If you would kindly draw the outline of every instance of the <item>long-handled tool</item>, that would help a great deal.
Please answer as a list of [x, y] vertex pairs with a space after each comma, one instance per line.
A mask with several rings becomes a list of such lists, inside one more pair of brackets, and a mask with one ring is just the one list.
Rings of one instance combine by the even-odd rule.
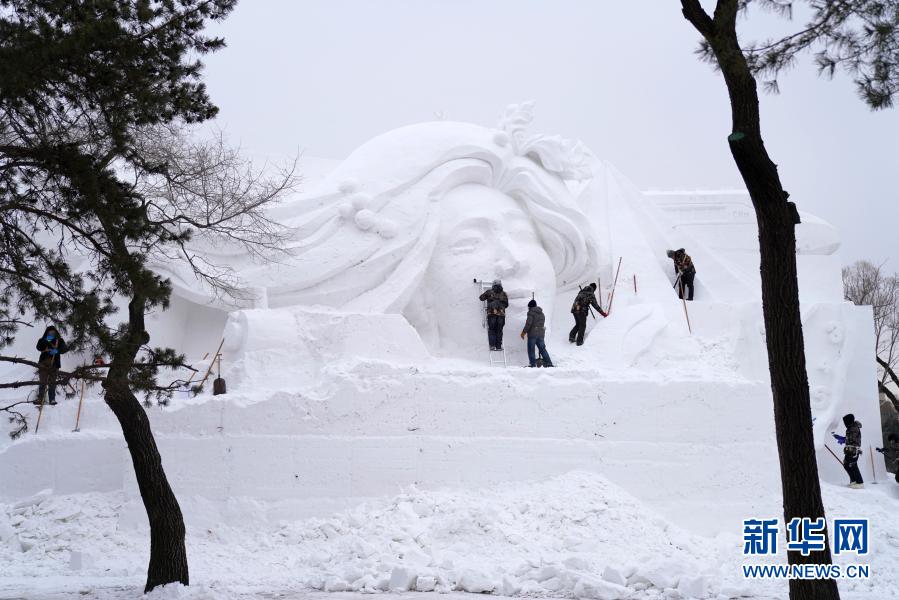
[[840, 465], [843, 466], [843, 461], [841, 461], [838, 457], [829, 447], [825, 442], [824, 446]]
[[209, 376], [218, 357], [223, 346], [225, 340], [223, 337], [219, 346], [216, 351], [204, 376], [202, 380], [197, 384], [201, 389], [202, 387]]
[[609, 297], [608, 307], [607, 311], [607, 315], [610, 315], [615, 293], [619, 273], [622, 260], [623, 257], [619, 257], [619, 261], [617, 266], [612, 288]]
[[[47, 370], [45, 382], [43, 386], [43, 393], [40, 394], [39, 403], [39, 410], [38, 417], [35, 428], [35, 436], [38, 432], [44, 406], [44, 400], [49, 392], [50, 380], [52, 367], [52, 363], [51, 361], [50, 366]], [[39, 365], [39, 380], [40, 378], [40, 370], [44, 368], [42, 365]]]
[[680, 298], [682, 302], [689, 333], [692, 335], [692, 329], [687, 308], [686, 301], [684, 295], [684, 287], [682, 282], [681, 275], [678, 275], [675, 281], [675, 288], [680, 284], [679, 291]]
[[[189, 387], [189, 385], [195, 376], [197, 372], [198, 371], [193, 371], [190, 377], [187, 381], [185, 385]], [[207, 360], [205, 359], [209, 356], [209, 352], [205, 353], [202, 359], [203, 360]]]
[[220, 395], [226, 393], [226, 384], [225, 380], [221, 376], [221, 365], [222, 355], [218, 353], [218, 376], [213, 382], [213, 395]]
[[86, 381], [82, 380], [80, 397], [76, 415], [76, 423], [73, 432], [80, 432], [80, 426], [79, 428], [80, 421], [80, 417], [85, 391], [85, 382]]
[[876, 484], [877, 482], [876, 477], [876, 473], [874, 459], [873, 450], [871, 446], [869, 446], [869, 455], [871, 460], [872, 474], [873, 483]]

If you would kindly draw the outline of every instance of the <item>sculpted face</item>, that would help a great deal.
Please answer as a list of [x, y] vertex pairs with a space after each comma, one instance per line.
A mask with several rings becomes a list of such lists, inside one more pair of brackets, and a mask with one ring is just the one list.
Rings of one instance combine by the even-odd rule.
[[556, 278], [554, 270], [533, 222], [518, 201], [496, 190], [477, 184], [466, 184], [450, 191], [440, 202], [441, 221], [439, 234], [423, 286], [428, 291], [425, 295], [425, 311], [414, 319], [419, 324], [426, 318], [428, 332], [423, 336], [432, 348], [436, 342], [440, 351], [486, 349], [486, 332], [481, 326], [483, 307], [477, 298], [482, 289], [473, 283], [474, 278], [490, 281], [500, 279], [511, 303], [506, 316], [505, 336], [510, 346], [517, 342], [532, 292], [547, 315], [552, 315], [552, 304], [556, 291]]

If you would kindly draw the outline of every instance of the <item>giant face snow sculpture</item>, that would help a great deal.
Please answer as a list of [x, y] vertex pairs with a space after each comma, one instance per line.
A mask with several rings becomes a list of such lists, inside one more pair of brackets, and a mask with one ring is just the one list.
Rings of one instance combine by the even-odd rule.
[[406, 310], [407, 314], [432, 349], [438, 347], [445, 351], [485, 345], [484, 334], [480, 327], [472, 327], [480, 318], [481, 304], [474, 299], [482, 290], [473, 284], [473, 278], [486, 280], [501, 279], [511, 302], [507, 315], [512, 330], [523, 321], [527, 303], [533, 292], [547, 313], [551, 315], [556, 286], [556, 276], [551, 259], [543, 245], [536, 224], [518, 201], [496, 190], [478, 184], [466, 184], [449, 191], [440, 204], [440, 224], [438, 236], [422, 286], [423, 311], [415, 303]]
[[524, 135], [521, 128], [530, 119], [529, 107], [510, 108], [500, 131], [468, 124], [439, 122], [406, 127], [376, 138], [356, 151], [318, 188], [320, 192], [280, 208], [278, 218], [293, 229], [292, 257], [276, 265], [244, 270], [241, 275], [253, 286], [264, 289], [270, 306], [322, 305], [350, 312], [400, 313], [406, 315], [432, 350], [446, 350], [483, 342], [477, 297], [481, 290], [472, 284], [472, 278], [502, 279], [513, 300], [512, 314], [521, 316], [533, 291], [549, 313], [557, 292], [576, 289], [577, 284], [595, 278], [599, 266], [595, 229], [564, 180], [588, 177], [587, 154], [581, 146], [559, 139]]

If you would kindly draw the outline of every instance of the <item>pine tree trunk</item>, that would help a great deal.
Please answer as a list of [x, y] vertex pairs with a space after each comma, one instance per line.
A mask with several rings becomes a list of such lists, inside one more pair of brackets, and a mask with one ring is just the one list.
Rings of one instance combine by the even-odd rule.
[[130, 453], [138, 486], [149, 520], [151, 539], [150, 558], [145, 593], [157, 586], [177, 582], [188, 585], [189, 580], [185, 541], [185, 528], [180, 506], [168, 482], [146, 412], [140, 402], [131, 391], [126, 382], [108, 382], [105, 391], [105, 400], [119, 421]]
[[[799, 222], [798, 212], [783, 188], [775, 165], [767, 153], [761, 134], [757, 85], [746, 61], [736, 33], [737, 1], [733, 0], [718, 1], [713, 20], [696, 0], [682, 0], [684, 15], [705, 38], [714, 54], [728, 89], [732, 115], [732, 131], [728, 139], [731, 152], [752, 200], [758, 222], [763, 311], [784, 507], [785, 524], [794, 518], [825, 518], [817, 466], [800, 309], [796, 259], [795, 225]], [[840, 600], [836, 580], [790, 580], [790, 600]], [[800, 552], [788, 552], [789, 564], [829, 564], [832, 560], [828, 541], [824, 550], [804, 557]]]
[[[784, 506], [784, 524], [795, 518], [809, 517], [814, 519], [825, 516], [821, 494], [813, 435], [812, 418], [800, 312], [795, 251], [795, 210], [781, 192], [774, 195], [764, 190], [777, 190], [781, 186], [772, 162], [769, 168], [757, 168], [767, 157], [747, 144], [740, 146], [741, 141], [731, 141], [732, 152], [752, 196], [758, 221], [761, 262], [762, 299], [775, 422]], [[836, 582], [832, 580], [790, 580], [790, 600], [835, 600], [839, 598]], [[797, 552], [789, 552], [789, 564], [813, 563], [826, 564], [832, 562], [829, 546], [822, 552], [816, 552], [806, 557]]]
[[145, 593], [160, 585], [178, 582], [188, 586], [189, 578], [185, 541], [185, 526], [180, 506], [167, 479], [146, 411], [130, 388], [128, 374], [141, 346], [150, 340], [144, 328], [144, 303], [142, 297], [134, 297], [129, 305], [129, 326], [118, 353], [114, 356], [104, 385], [106, 402], [120, 423], [132, 460], [137, 483], [147, 514], [150, 527], [151, 541], [150, 556]]

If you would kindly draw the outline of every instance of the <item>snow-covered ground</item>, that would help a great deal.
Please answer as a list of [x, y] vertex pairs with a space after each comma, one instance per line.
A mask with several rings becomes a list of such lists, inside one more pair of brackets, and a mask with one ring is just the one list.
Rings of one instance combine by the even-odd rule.
[[[326, 517], [289, 521], [268, 521], [263, 503], [231, 507], [245, 516], [224, 520], [217, 513], [221, 510], [200, 499], [183, 498], [189, 522], [188, 551], [195, 590], [161, 590], [150, 598], [227, 599], [257, 597], [307, 597], [308, 592], [462, 591], [545, 597], [628, 598], [781, 598], [784, 592], [784, 583], [747, 583], [740, 572], [742, 539], [739, 522], [713, 538], [696, 535], [675, 525], [599, 474], [573, 472], [545, 481], [496, 486], [481, 490], [408, 490], [401, 495], [375, 500]], [[0, 598], [58, 599], [86, 597], [106, 599], [133, 598], [142, 587], [147, 557], [147, 531], [135, 500], [114, 494], [41, 495], [0, 507]], [[844, 599], [891, 598], [899, 594], [899, 526], [894, 509], [899, 487], [888, 481], [859, 491], [828, 485], [823, 489], [829, 517], [866, 517], [872, 520], [871, 578], [867, 581], [841, 583]], [[774, 498], [766, 510], [777, 515]]]

